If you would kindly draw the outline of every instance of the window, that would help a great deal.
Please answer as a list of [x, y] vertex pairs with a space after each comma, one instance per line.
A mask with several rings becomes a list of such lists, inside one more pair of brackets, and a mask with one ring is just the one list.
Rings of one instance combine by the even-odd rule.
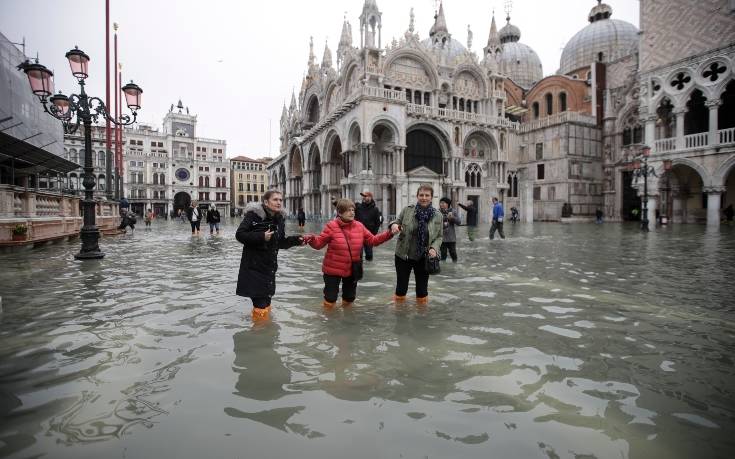
[[537, 180], [544, 180], [545, 176], [545, 165], [543, 164], [538, 164], [537, 167]]
[[203, 187], [204, 185], [204, 177], [200, 176], [198, 180], [199, 187]]
[[244, 192], [244, 184], [242, 183], [238, 183], [238, 191], [242, 192], [243, 190]]
[[158, 146], [159, 148], [163, 148], [164, 144], [163, 146], [163, 142], [158, 142]]
[[541, 200], [541, 187], [534, 187], [533, 190], [533, 199], [536, 200]]
[[566, 93], [562, 92], [559, 96], [560, 107], [560, 111], [563, 112], [567, 110], [567, 98]]
[[261, 184], [260, 187], [260, 191], [262, 192], [266, 191], [264, 189], [264, 184]]
[[165, 174], [161, 173], [159, 175], [159, 183], [160, 185], [164, 185], [165, 183]]
[[536, 143], [536, 160], [542, 160], [543, 158], [543, 143]]
[[205, 177], [204, 179], [205, 181], [205, 185], [203, 186], [207, 187], [210, 187], [210, 181], [209, 177]]
[[546, 114], [550, 116], [553, 112], [553, 96], [549, 93], [548, 92], [545, 96], [546, 106]]
[[534, 102], [532, 105], [533, 114], [533, 118], [536, 119], [540, 118], [539, 117], [539, 111], [540, 111], [538, 102]]
[[246, 191], [249, 191], [247, 192], [251, 191], [251, 184], [249, 183], [247, 183], [246, 187]]
[[554, 186], [550, 186], [547, 191], [548, 193], [548, 200], [551, 201], [555, 200], [555, 188]]
[[151, 147], [156, 147], [157, 145], [157, 143], [155, 142], [151, 142]]
[[227, 178], [223, 177], [221, 179], [221, 187], [225, 188], [227, 187], [226, 183], [226, 179]]

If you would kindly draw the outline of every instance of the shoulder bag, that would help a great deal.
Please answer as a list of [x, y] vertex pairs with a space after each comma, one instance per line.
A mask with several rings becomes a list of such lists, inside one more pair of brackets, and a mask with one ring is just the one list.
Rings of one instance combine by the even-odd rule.
[[360, 255], [360, 261], [352, 261], [352, 254], [348, 236], [344, 229], [340, 227], [341, 230], [345, 238], [348, 248], [350, 258], [351, 262], [352, 276], [356, 282], [357, 281], [361, 280], [363, 276], [363, 272], [362, 249]]

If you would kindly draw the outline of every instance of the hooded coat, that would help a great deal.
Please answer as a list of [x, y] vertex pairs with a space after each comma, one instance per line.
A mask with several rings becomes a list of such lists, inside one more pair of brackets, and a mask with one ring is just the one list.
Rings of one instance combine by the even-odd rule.
[[349, 277], [352, 273], [352, 262], [356, 262], [361, 260], [363, 245], [376, 246], [381, 244], [393, 237], [389, 230], [374, 236], [363, 224], [355, 220], [345, 223], [338, 217], [329, 221], [320, 235], [314, 237], [309, 244], [317, 250], [329, 245], [321, 267], [324, 274], [342, 277]]
[[377, 234], [383, 221], [382, 213], [377, 207], [374, 200], [372, 200], [368, 203], [357, 203], [355, 214], [355, 219], [360, 222], [373, 234]]
[[[240, 296], [255, 298], [272, 297], [275, 293], [275, 279], [278, 266], [277, 257], [279, 249], [287, 249], [301, 244], [299, 236], [285, 236], [285, 219], [282, 212], [273, 214], [266, 211], [265, 207], [260, 202], [252, 202], [245, 208], [245, 215], [235, 235], [236, 239], [243, 244], [243, 249], [239, 271], [236, 294]], [[270, 240], [266, 242], [264, 234], [268, 229], [269, 225], [275, 225], [275, 231]]]

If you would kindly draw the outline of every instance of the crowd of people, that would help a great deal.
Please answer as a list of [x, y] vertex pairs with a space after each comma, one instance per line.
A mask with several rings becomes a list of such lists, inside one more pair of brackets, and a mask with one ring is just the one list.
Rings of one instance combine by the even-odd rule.
[[[270, 316], [271, 303], [276, 287], [277, 258], [279, 251], [306, 244], [317, 250], [327, 248], [322, 264], [323, 282], [323, 308], [334, 309], [341, 290], [342, 307], [351, 307], [357, 296], [357, 286], [363, 275], [363, 262], [373, 260], [372, 248], [396, 237], [394, 257], [396, 280], [392, 300], [398, 304], [406, 301], [410, 278], [414, 276], [417, 305], [426, 305], [429, 300], [428, 282], [430, 275], [438, 272], [439, 260], [446, 260], [448, 255], [454, 263], [458, 258], [456, 248], [456, 226], [461, 225], [459, 214], [452, 206], [451, 198], [442, 197], [439, 209], [433, 208], [434, 189], [428, 185], [421, 185], [417, 191], [416, 202], [404, 207], [394, 220], [389, 222], [385, 231], [379, 232], [383, 219], [370, 191], [361, 193], [362, 202], [356, 204], [348, 199], [334, 199], [334, 217], [327, 222], [320, 234], [286, 235], [282, 193], [274, 190], [266, 192], [261, 203], [249, 202], [235, 236], [243, 246], [236, 291], [237, 295], [249, 298], [253, 302], [252, 318], [254, 322], [265, 320]], [[493, 214], [490, 238], [497, 232], [504, 238], [503, 227], [504, 210], [501, 203], [493, 197]], [[467, 220], [477, 227], [477, 214], [474, 204], [459, 205], [475, 212], [468, 212]], [[298, 228], [302, 231], [306, 220], [302, 208], [297, 214]]]

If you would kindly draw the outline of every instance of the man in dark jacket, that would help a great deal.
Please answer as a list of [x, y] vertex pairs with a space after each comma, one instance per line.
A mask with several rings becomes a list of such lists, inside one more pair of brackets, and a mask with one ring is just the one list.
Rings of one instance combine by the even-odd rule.
[[460, 203], [457, 203], [459, 207], [466, 211], [467, 214], [465, 219], [467, 228], [468, 237], [470, 241], [474, 241], [475, 232], [477, 224], [477, 209], [472, 201], [469, 201], [466, 206]]
[[216, 234], [219, 234], [220, 228], [221, 216], [219, 212], [213, 203], [207, 213], [206, 220], [209, 225], [210, 231], [211, 236], [216, 229]]
[[[361, 223], [374, 235], [378, 233], [383, 220], [382, 213], [377, 207], [373, 199], [373, 195], [371, 191], [366, 191], [359, 194], [363, 197], [362, 203], [360, 203], [356, 206], [355, 219]], [[373, 247], [366, 244], [364, 246], [365, 259], [369, 261], [373, 259]]]

